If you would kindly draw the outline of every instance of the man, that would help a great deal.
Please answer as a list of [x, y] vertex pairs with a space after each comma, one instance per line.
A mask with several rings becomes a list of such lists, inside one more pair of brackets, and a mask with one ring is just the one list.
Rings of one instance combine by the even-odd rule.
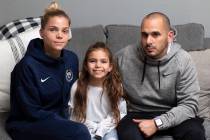
[[195, 117], [198, 109], [199, 87], [195, 65], [187, 52], [183, 50], [179, 44], [173, 42], [174, 34], [171, 28], [169, 18], [162, 13], [154, 12], [144, 17], [141, 26], [141, 37], [140, 45], [133, 46], [129, 46], [121, 50], [117, 54], [117, 58], [119, 66], [123, 79], [123, 85], [125, 89], [125, 92], [128, 98], [128, 113], [120, 122], [117, 128], [119, 137], [119, 140], [139, 140], [150, 139], [155, 135], [172, 135], [177, 140], [205, 140], [204, 129], [202, 125], [202, 119]]

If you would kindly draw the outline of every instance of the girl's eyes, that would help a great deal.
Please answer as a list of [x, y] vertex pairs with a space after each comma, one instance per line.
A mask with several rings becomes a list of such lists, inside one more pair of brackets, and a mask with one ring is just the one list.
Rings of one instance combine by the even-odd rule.
[[[93, 59], [89, 59], [88, 62], [93, 63], [95, 63], [99, 60]], [[108, 60], [102, 60], [104, 59], [100, 60], [99, 59], [100, 63], [108, 63]]]
[[89, 60], [87, 61], [91, 63], [96, 62], [96, 60]]
[[101, 60], [101, 63], [108, 63], [108, 61], [106, 60]]

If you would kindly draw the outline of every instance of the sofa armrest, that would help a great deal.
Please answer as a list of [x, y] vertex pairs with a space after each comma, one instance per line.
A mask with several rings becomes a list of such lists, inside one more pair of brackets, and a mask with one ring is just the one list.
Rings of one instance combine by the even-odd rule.
[[204, 38], [204, 48], [209, 49], [210, 49], [210, 38]]

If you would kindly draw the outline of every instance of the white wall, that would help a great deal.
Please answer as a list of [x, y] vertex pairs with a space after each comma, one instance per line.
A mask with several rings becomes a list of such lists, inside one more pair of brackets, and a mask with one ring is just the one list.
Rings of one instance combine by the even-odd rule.
[[[210, 38], [210, 12], [209, 8], [210, 4], [210, 0], [57, 0], [60, 4], [63, 9], [71, 16], [72, 22], [72, 26], [74, 27], [89, 26], [97, 24], [107, 25], [108, 24], [130, 24], [139, 25], [143, 16], [153, 11], [159, 11], [163, 12], [168, 15], [171, 20], [171, 24], [183, 24], [191, 22], [195, 22], [203, 24], [205, 28], [205, 36]], [[37, 16], [42, 15], [44, 9], [52, 0], [0, 0], [0, 26], [12, 20], [29, 16]]]

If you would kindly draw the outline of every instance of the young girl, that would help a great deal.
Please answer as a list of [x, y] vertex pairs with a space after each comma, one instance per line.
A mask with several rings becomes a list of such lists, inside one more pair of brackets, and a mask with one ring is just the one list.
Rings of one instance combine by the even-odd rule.
[[85, 58], [83, 63], [83, 67], [79, 78], [73, 85], [71, 90], [70, 107], [72, 108], [71, 119], [79, 122], [83, 122], [87, 126], [92, 137], [92, 140], [96, 139], [111, 140], [118, 140], [117, 134], [115, 128], [120, 119], [126, 114], [126, 103], [122, 98], [123, 94], [123, 90], [119, 73], [118, 72], [111, 53], [104, 43], [98, 41], [97, 43], [89, 47], [86, 53]]
[[13, 140], [90, 140], [91, 138], [87, 128], [85, 125], [68, 120], [68, 111], [69, 91], [72, 85], [78, 77], [78, 57], [72, 52], [64, 49], [70, 37], [69, 31], [70, 23], [70, 19], [65, 12], [59, 9], [57, 3], [53, 2], [46, 11], [41, 20], [41, 25], [40, 34], [42, 39], [37, 38], [32, 40], [31, 41], [28, 46], [26, 54], [20, 62], [15, 67], [11, 76], [11, 112], [6, 124], [6, 129]]

